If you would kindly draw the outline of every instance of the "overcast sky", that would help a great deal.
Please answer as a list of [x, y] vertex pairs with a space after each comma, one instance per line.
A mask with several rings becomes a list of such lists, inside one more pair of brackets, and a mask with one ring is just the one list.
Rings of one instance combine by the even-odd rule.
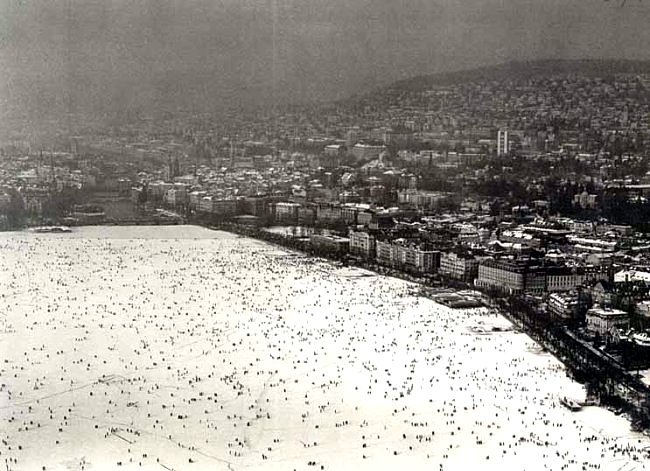
[[619, 0], [143, 0], [0, 0], [0, 103], [41, 108], [64, 109], [195, 106], [216, 107], [263, 102], [338, 98], [415, 75], [530, 58], [615, 58], [650, 59], [650, 0], [629, 0], [622, 6]]

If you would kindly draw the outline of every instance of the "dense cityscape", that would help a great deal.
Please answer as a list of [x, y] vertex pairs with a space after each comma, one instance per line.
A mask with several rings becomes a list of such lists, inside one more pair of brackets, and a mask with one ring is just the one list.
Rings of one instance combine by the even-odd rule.
[[[58, 128], [48, 142], [33, 142], [28, 131], [7, 136], [2, 147], [2, 226], [6, 229], [49, 224], [119, 223], [139, 220], [229, 222], [245, 225], [293, 227], [285, 236], [309, 240], [313, 249], [358, 258], [436, 278], [435, 274], [512, 294], [539, 295], [560, 320], [581, 320], [591, 303], [613, 311], [594, 311], [608, 319], [623, 311], [630, 326], [641, 332], [650, 313], [646, 283], [650, 278], [650, 262], [647, 258], [650, 178], [649, 74], [605, 71], [603, 63], [540, 62], [509, 65], [518, 73], [505, 74], [498, 67], [454, 83], [451, 76], [430, 84], [408, 81], [345, 102], [254, 112], [245, 117], [178, 112], [156, 117], [139, 116], [122, 125], [89, 120], [69, 134]], [[607, 339], [615, 326], [609, 321], [592, 333]]]
[[595, 61], [541, 61], [512, 63], [496, 67], [407, 80], [344, 100], [317, 104], [269, 107], [249, 112], [200, 113], [178, 110], [124, 117], [72, 115], [38, 119], [17, 113], [0, 141], [0, 226], [2, 230], [67, 231], [76, 226], [109, 225], [193, 224], [250, 236], [335, 261], [338, 266], [356, 266], [418, 282], [422, 293], [454, 309], [485, 305], [504, 311], [510, 320], [566, 363], [573, 376], [588, 383], [589, 399], [628, 414], [639, 429], [650, 425], [650, 103], [650, 67], [647, 63]]

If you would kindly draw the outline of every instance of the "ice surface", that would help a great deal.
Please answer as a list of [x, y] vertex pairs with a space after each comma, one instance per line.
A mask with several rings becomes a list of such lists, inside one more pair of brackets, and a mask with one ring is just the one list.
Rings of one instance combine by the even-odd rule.
[[2, 355], [0, 397], [0, 459], [8, 470], [75, 469], [233, 470], [248, 469], [292, 470], [465, 469], [524, 470], [598, 469], [627, 470], [647, 468], [649, 438], [632, 432], [624, 419], [594, 406], [573, 413], [559, 404], [558, 397], [585, 398], [582, 387], [569, 379], [559, 361], [540, 351], [528, 337], [513, 330], [493, 332], [491, 326], [508, 327], [506, 320], [479, 310], [455, 311], [410, 294], [414, 285], [404, 281], [340, 268], [249, 239], [193, 227], [78, 227], [73, 234], [4, 233], [0, 235], [0, 351]]

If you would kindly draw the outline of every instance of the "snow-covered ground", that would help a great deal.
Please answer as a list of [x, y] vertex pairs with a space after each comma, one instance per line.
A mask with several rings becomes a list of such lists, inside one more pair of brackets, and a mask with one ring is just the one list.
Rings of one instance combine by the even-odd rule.
[[631, 432], [626, 420], [598, 407], [587, 407], [576, 414], [559, 405], [558, 397], [584, 398], [583, 388], [569, 379], [559, 361], [539, 351], [528, 337], [515, 331], [491, 332], [491, 325], [508, 326], [507, 321], [479, 310], [454, 312], [429, 300], [411, 295], [409, 282], [333, 266], [248, 239], [194, 227], [78, 227], [73, 234], [0, 233], [0, 463], [10, 470], [93, 469], [216, 470], [220, 469], [335, 470], [428, 469], [483, 470], [646, 469], [650, 439]]

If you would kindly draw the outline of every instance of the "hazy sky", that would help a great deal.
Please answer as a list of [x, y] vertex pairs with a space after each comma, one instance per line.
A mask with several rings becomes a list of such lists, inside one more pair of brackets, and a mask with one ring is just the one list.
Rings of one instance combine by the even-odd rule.
[[408, 76], [530, 58], [617, 58], [650, 59], [650, 0], [628, 0], [624, 6], [618, 0], [383, 0], [0, 0], [0, 105], [22, 104], [37, 109], [133, 108], [183, 105], [213, 107], [277, 101], [339, 98]]

